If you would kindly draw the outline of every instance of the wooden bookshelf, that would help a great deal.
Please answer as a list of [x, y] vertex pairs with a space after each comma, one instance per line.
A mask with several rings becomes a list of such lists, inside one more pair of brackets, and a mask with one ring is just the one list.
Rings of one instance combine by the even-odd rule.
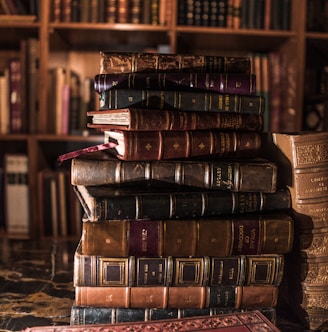
[[166, 45], [173, 52], [212, 54], [242, 55], [260, 53], [280, 52], [286, 59], [288, 82], [288, 103], [283, 112], [290, 112], [291, 122], [288, 129], [302, 130], [303, 116], [304, 85], [307, 45], [319, 44], [327, 47], [328, 33], [306, 32], [307, 0], [291, 0], [290, 30], [232, 28], [209, 26], [197, 26], [179, 25], [177, 20], [179, 0], [166, 1], [166, 6], [169, 6], [171, 20], [166, 24], [138, 24], [126, 23], [58, 22], [53, 20], [53, 0], [40, 0], [39, 14], [36, 19], [0, 20], [0, 72], [5, 69], [10, 58], [20, 55], [21, 39], [35, 38], [39, 41], [40, 49], [38, 88], [37, 92], [39, 108], [36, 114], [36, 133], [19, 134], [0, 134], [1, 160], [5, 151], [24, 152], [29, 155], [29, 179], [31, 202], [31, 237], [41, 237], [37, 210], [39, 209], [37, 173], [45, 167], [54, 167], [58, 155], [80, 147], [92, 145], [103, 140], [101, 136], [61, 135], [49, 134], [47, 129], [50, 118], [48, 110], [49, 87], [48, 70], [57, 66], [76, 71], [83, 77], [93, 77], [99, 70], [99, 50], [142, 50], [157, 49], [158, 45]]

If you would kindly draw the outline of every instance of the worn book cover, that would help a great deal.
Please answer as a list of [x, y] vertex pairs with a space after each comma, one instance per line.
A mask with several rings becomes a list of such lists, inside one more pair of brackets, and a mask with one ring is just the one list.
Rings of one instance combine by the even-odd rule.
[[253, 192], [274, 193], [277, 189], [277, 164], [263, 159], [255, 159], [232, 161], [220, 161], [208, 159], [202, 160], [197, 160], [183, 159], [171, 161], [121, 161], [107, 153], [99, 150], [98, 152], [88, 153], [72, 159], [71, 164], [71, 184], [76, 185], [93, 186], [98, 185], [131, 184], [141, 181], [150, 182], [160, 182], [206, 189], [225, 190], [237, 192]]
[[210, 316], [192, 317], [176, 319], [162, 320], [142, 322], [134, 322], [111, 324], [99, 324], [83, 326], [82, 325], [60, 326], [47, 326], [33, 327], [25, 329], [24, 332], [52, 332], [75, 331], [79, 332], [87, 330], [91, 332], [142, 331], [175, 331], [220, 331], [241, 332], [256, 331], [279, 332], [278, 328], [258, 310], [253, 311], [229, 313]]
[[98, 221], [118, 219], [167, 219], [184, 218], [207, 217], [215, 217], [227, 214], [233, 214], [282, 210], [290, 208], [290, 195], [288, 189], [282, 189], [272, 193], [254, 192], [234, 192], [226, 190], [209, 190], [176, 185], [164, 184], [156, 186], [141, 183], [125, 186], [106, 185], [98, 186], [88, 186], [78, 185], [73, 187], [90, 221]]
[[188, 256], [218, 256], [270, 254], [276, 253], [281, 254], [290, 252], [293, 244], [294, 230], [294, 222], [288, 215], [284, 214], [267, 215], [263, 214], [247, 215], [237, 217], [205, 218], [158, 220], [109, 220], [94, 222], [83, 219], [82, 228], [82, 254], [97, 255], [119, 257], [126, 257], [130, 255], [154, 257], [163, 256], [175, 256], [179, 257]]

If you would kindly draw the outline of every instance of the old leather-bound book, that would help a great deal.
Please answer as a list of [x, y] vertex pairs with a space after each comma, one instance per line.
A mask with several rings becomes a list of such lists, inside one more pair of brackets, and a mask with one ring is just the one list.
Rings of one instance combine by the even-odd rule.
[[276, 191], [277, 175], [277, 167], [275, 163], [260, 159], [234, 161], [200, 160], [195, 161], [182, 159], [171, 161], [122, 161], [106, 153], [100, 151], [98, 152], [86, 154], [71, 160], [71, 184], [89, 186], [134, 183], [139, 181], [152, 182], [163, 182], [171, 184], [183, 185], [207, 189], [211, 189], [226, 190], [236, 192], [255, 192], [272, 193]]
[[215, 56], [188, 54], [173, 54], [138, 52], [112, 52], [100, 51], [100, 74], [113, 73], [149, 72], [212, 72], [220, 73], [224, 72], [231, 73], [251, 73], [251, 61], [250, 57], [236, 57], [219, 55]]
[[184, 218], [207, 217], [215, 217], [227, 214], [233, 214], [255, 212], [265, 212], [290, 208], [290, 195], [288, 189], [282, 189], [272, 193], [219, 191], [181, 187], [176, 187], [168, 185], [164, 185], [156, 187], [152, 185], [148, 187], [139, 182], [139, 185], [128, 187], [106, 186], [72, 186], [87, 216], [90, 221], [100, 221], [118, 219], [167, 219]]
[[25, 329], [24, 332], [61, 332], [66, 331], [79, 332], [87, 330], [91, 332], [105, 332], [134, 331], [145, 331], [143, 330], [160, 331], [216, 331], [243, 332], [254, 331], [279, 332], [279, 330], [273, 323], [257, 310], [253, 310], [246, 312], [241, 312], [215, 315], [211, 316], [193, 317], [141, 322], [134, 322], [111, 324], [80, 325], [62, 326], [45, 326], [33, 327]]
[[171, 257], [147, 257], [129, 256], [125, 257], [103, 256], [83, 254], [81, 241], [76, 250], [74, 257], [74, 273], [73, 280], [74, 286], [120, 286], [129, 286], [133, 287], [152, 286], [188, 286], [192, 287], [197, 286], [244, 285], [252, 285], [257, 286], [274, 285], [279, 286], [282, 280], [284, 265], [284, 254], [241, 255], [214, 257], [205, 256], [199, 257]]
[[84, 220], [82, 224], [82, 253], [88, 255], [98, 255], [118, 257], [126, 257], [131, 255], [152, 257], [165, 256], [175, 256], [179, 257], [188, 256], [219, 256], [269, 254], [277, 253], [281, 254], [288, 253], [292, 249], [294, 232], [294, 221], [285, 213], [271, 215], [263, 214], [221, 217], [213, 218], [203, 218], [160, 220], [110, 220], [95, 222]]

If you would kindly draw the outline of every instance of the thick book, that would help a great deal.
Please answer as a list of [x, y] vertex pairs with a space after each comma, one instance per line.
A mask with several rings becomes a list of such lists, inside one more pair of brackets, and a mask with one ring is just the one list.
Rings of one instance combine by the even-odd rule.
[[174, 186], [176, 189], [169, 185], [146, 186], [142, 183], [131, 186], [85, 186], [79, 185], [73, 187], [78, 198], [89, 220], [93, 222], [111, 219], [165, 219], [186, 218], [220, 216], [226, 214], [232, 214], [279, 210], [291, 208], [289, 189], [282, 189], [272, 193], [252, 192], [238, 192], [211, 190], [203, 190], [194, 188]]
[[292, 202], [292, 207], [297, 213], [311, 217], [313, 225], [301, 225], [302, 228], [315, 227], [324, 227], [328, 226], [328, 162], [328, 132], [300, 132], [298, 133], [273, 133], [272, 136], [273, 147], [266, 150], [272, 157], [276, 154], [275, 160], [280, 164], [281, 178], [284, 183], [288, 184], [291, 194]]
[[183, 111], [201, 111], [206, 112], [210, 111], [217, 112], [229, 112], [246, 113], [261, 114], [264, 112], [265, 102], [264, 97], [260, 95], [232, 94], [209, 91], [193, 91], [171, 90], [157, 90], [135, 89], [125, 89], [117, 89], [105, 90], [99, 94], [100, 102], [99, 110], [117, 109], [133, 107], [138, 108], [167, 109], [171, 109]]
[[98, 93], [115, 88], [116, 89], [139, 89], [162, 90], [185, 90], [196, 91], [200, 90], [207, 91], [213, 91], [223, 93], [227, 93], [251, 95], [256, 94], [256, 78], [255, 74], [242, 74], [220, 73], [161, 73], [152, 72], [148, 73], [121, 73], [97, 74], [94, 79], [94, 90]]
[[146, 72], [209, 72], [220, 73], [224, 72], [231, 73], [251, 73], [251, 62], [249, 57], [240, 57], [199, 55], [193, 54], [170, 54], [158, 53], [136, 52], [112, 52], [100, 51], [100, 74], [117, 73]]
[[183, 286], [179, 287], [169, 286], [125, 287], [112, 287], [92, 286], [94, 287], [82, 286], [75, 286], [75, 303], [80, 306], [101, 306], [129, 308], [143, 308], [147, 307], [156, 308], [196, 308], [219, 307], [249, 308], [266, 307], [276, 307], [278, 298], [278, 286], [217, 286], [207, 287], [203, 286], [187, 287]]
[[29, 237], [30, 225], [30, 204], [28, 178], [29, 174], [28, 157], [26, 154], [6, 153], [4, 157], [4, 208], [6, 224], [6, 230], [8, 235], [16, 237], [21, 237], [25, 238]]
[[252, 215], [228, 216], [217, 218], [206, 218], [159, 220], [108, 220], [100, 222], [92, 222], [84, 218], [82, 224], [81, 250], [84, 255], [93, 255], [115, 257], [126, 257], [130, 256], [147, 257], [166, 257], [170, 256], [183, 257], [192, 257], [211, 256], [215, 257], [239, 255], [284, 254], [291, 251], [294, 238], [294, 220], [288, 215], [282, 212], [278, 214], [256, 214]]
[[73, 325], [67, 326], [63, 325], [55, 326], [38, 326], [27, 328], [23, 332], [53, 332], [74, 331], [79, 332], [87, 330], [91, 332], [101, 332], [136, 331], [194, 331], [220, 331], [241, 332], [256, 331], [279, 332], [279, 329], [267, 318], [258, 310], [250, 310], [245, 312], [237, 312], [222, 314], [193, 317], [187, 317], [175, 319], [171, 319], [137, 322], [130, 322], [110, 324], [97, 324], [84, 326], [80, 325]]
[[90, 111], [86, 113], [89, 117], [88, 127], [103, 130], [115, 129], [130, 130], [141, 130], [145, 131], [158, 130], [194, 130], [217, 129], [227, 130], [250, 131], [261, 132], [263, 129], [263, 115], [259, 114], [248, 114], [221, 112], [184, 111], [134, 108], [119, 109], [96, 111]]
[[[230, 314], [241, 312], [247, 312], [255, 309], [246, 309], [223, 307], [195, 309], [171, 308], [162, 309], [150, 308], [124, 308], [102, 307], [82, 306], [78, 306], [74, 303], [73, 303], [70, 316], [70, 324], [73, 325], [100, 324], [112, 324], [126, 322], [133, 322], [154, 321], [166, 319], [175, 319], [189, 317], [211, 316], [215, 315]], [[274, 324], [276, 323], [276, 308], [272, 307], [267, 308], [256, 308], [260, 312]]]
[[101, 151], [83, 155], [72, 159], [71, 162], [71, 184], [89, 186], [123, 184], [134, 183], [140, 181], [155, 182], [159, 181], [162, 182], [208, 189], [250, 192], [274, 193], [277, 189], [277, 165], [267, 160], [257, 159], [237, 161], [223, 161], [199, 160], [195, 161], [189, 160], [159, 161], [123, 161]]
[[200, 257], [139, 257], [133, 256], [121, 257], [90, 255], [86, 255], [82, 253], [82, 244], [80, 242], [74, 255], [74, 271], [73, 282], [74, 286], [93, 286], [116, 287], [127, 286], [131, 287], [154, 286], [174, 286], [178, 287], [183, 286], [192, 286], [252, 285], [257, 286], [262, 285], [274, 285], [279, 286], [282, 280], [284, 265], [284, 255], [279, 254], [246, 255], [215, 257], [204, 256]]
[[180, 158], [203, 157], [210, 156], [233, 157], [255, 157], [258, 153], [261, 147], [261, 135], [257, 132], [251, 132], [227, 131], [211, 129], [212, 130], [204, 130], [164, 131], [160, 130], [156, 131], [137, 131], [115, 130], [108, 130], [104, 131], [104, 143], [113, 142], [116, 146], [111, 150], [119, 159], [132, 161], [141, 160], [164, 160]]

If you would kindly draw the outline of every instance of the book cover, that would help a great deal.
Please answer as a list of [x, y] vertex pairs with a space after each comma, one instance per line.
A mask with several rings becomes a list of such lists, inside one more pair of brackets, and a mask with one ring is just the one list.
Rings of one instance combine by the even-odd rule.
[[155, 182], [162, 182], [208, 189], [229, 190], [233, 191], [273, 193], [277, 190], [277, 174], [278, 170], [276, 164], [267, 160], [257, 159], [237, 161], [194, 160], [154, 161], [122, 161], [102, 151], [82, 155], [71, 160], [71, 184], [88, 186], [133, 183], [140, 181]]
[[204, 190], [186, 187], [182, 187], [165, 184], [154, 186], [142, 183], [138, 185], [128, 186], [85, 186], [79, 185], [73, 187], [90, 221], [100, 221], [110, 219], [168, 219], [218, 216], [228, 214], [234, 214], [289, 209], [291, 206], [289, 189], [282, 189], [272, 193], [252, 192], [239, 192], [208, 190]]
[[174, 89], [192, 91], [213, 91], [223, 93], [239, 94], [252, 95], [256, 93], [256, 76], [252, 74], [212, 73], [196, 73], [192, 72], [188, 73], [158, 73], [154, 72], [146, 73], [123, 73], [117, 74], [113, 73], [105, 74], [97, 74], [94, 79], [94, 88], [96, 92], [100, 93], [106, 90], [114, 89], [139, 89], [162, 90], [176, 90]]
[[81, 243], [83, 255], [91, 255], [122, 257], [133, 256], [146, 257], [171, 256], [186, 257], [247, 255], [270, 254], [285, 254], [292, 250], [294, 235], [294, 220], [289, 216], [280, 212], [280, 214], [260, 214], [223, 217], [219, 218], [204, 218], [160, 220], [107, 220], [96, 222], [92, 222], [83, 217]]
[[214, 72], [218, 73], [222, 72], [235, 73], [250, 73], [251, 66], [249, 57], [242, 57], [212, 56], [206, 55], [184, 54], [146, 53], [148, 52], [110, 52], [100, 51], [100, 74], [115, 73], [148, 72], [154, 71], [159, 72]]
[[274, 285], [279, 286], [282, 280], [284, 265], [284, 256], [280, 254], [246, 255], [214, 257], [205, 256], [201, 257], [142, 257], [130, 256], [119, 258], [120, 257], [89, 255], [83, 254], [81, 240], [74, 254], [74, 271], [73, 282], [74, 286], [87, 286], [120, 287], [124, 286], [135, 287], [161, 286], [190, 287], [201, 286], [242, 285], [255, 286]]
[[171, 110], [164, 110], [141, 108], [128, 108], [124, 109], [118, 109], [86, 112], [89, 117], [88, 128], [96, 128], [102, 130], [118, 129], [142, 131], [161, 130], [195, 130], [218, 129], [226, 130], [249, 131], [261, 132], [263, 128], [263, 118], [262, 114], [249, 114], [222, 112], [183, 111]]
[[218, 156], [225, 157], [256, 157], [261, 147], [261, 135], [257, 132], [245, 132], [217, 130], [213, 129], [211, 130], [161, 131], [136, 131], [108, 130], [104, 131], [104, 143], [113, 143], [117, 146], [110, 150], [119, 159], [132, 161], [141, 160], [164, 160], [182, 158]]
[[132, 308], [143, 308], [147, 307], [156, 308], [197, 308], [218, 307], [222, 306], [240, 308], [275, 307], [278, 299], [278, 286], [219, 286], [205, 287], [201, 286], [189, 287], [163, 287], [159, 286], [135, 287], [109, 287], [95, 286], [91, 287], [85, 286], [75, 286], [75, 303], [80, 306], [101, 306]]
[[[160, 309], [152, 308], [122, 308], [102, 307], [82, 306], [78, 306], [74, 303], [71, 309], [70, 321], [71, 325], [102, 324], [110, 324], [126, 322], [134, 322], [153, 321], [167, 319], [174, 319], [190, 317], [209, 316], [235, 313], [240, 312], [254, 311], [254, 309], [246, 309], [222, 307], [216, 308], [189, 309], [173, 308]], [[256, 308], [260, 312], [274, 324], [276, 323], [276, 308], [271, 307], [269, 308]]]
[[226, 314], [222, 314], [210, 316], [192, 317], [188, 317], [177, 319], [162, 320], [142, 322], [134, 322], [111, 324], [103, 324], [89, 325], [86, 327], [80, 325], [64, 326], [45, 326], [26, 328], [23, 332], [42, 332], [60, 332], [68, 330], [72, 331], [80, 331], [83, 329], [87, 328], [90, 332], [102, 331], [105, 332], [111, 332], [131, 330], [140, 330], [150, 329], [154, 331], [190, 331], [191, 327], [195, 331], [217, 331], [224, 330], [234, 332], [242, 332], [252, 330], [258, 331], [263, 330], [269, 332], [278, 332], [279, 330], [275, 325], [260, 312], [257, 310], [251, 310], [247, 312], [237, 312]]
[[114, 89], [102, 91], [99, 96], [100, 100], [100, 105], [99, 110], [117, 109], [130, 107], [139, 108], [168, 109], [181, 110], [179, 111], [228, 112], [262, 114], [264, 110], [264, 97], [260, 95], [251, 95], [231, 94], [209, 91], [194, 91], [172, 90], [157, 90], [135, 89], [125, 89]]
[[9, 235], [28, 237], [29, 233], [29, 225], [30, 221], [29, 214], [29, 198], [28, 175], [28, 156], [24, 154], [4, 154], [4, 193], [5, 207], [6, 229]]

